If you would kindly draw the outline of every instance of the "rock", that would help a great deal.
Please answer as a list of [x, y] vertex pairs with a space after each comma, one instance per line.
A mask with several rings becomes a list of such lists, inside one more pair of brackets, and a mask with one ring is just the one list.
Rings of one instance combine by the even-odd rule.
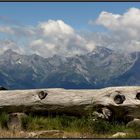
[[63, 138], [68, 138], [65, 136], [63, 136]]
[[129, 127], [136, 128], [134, 129], [139, 129], [140, 131], [140, 119], [134, 118], [132, 121], [128, 122], [126, 126]]
[[112, 138], [123, 137], [124, 137], [128, 134], [127, 133], [121, 132], [117, 132], [116, 134], [112, 135]]
[[24, 113], [12, 113], [10, 114], [9, 115], [9, 120], [7, 124], [8, 125], [8, 129], [11, 130], [22, 130], [22, 121], [21, 123], [22, 119], [21, 121], [22, 117], [26, 117], [27, 115]]
[[35, 132], [31, 132], [27, 134], [29, 135], [25, 138], [30, 138], [38, 136], [37, 135], [37, 133]]
[[54, 136], [58, 136], [59, 138], [59, 136], [63, 137], [64, 132], [60, 130], [45, 130], [43, 131], [39, 131], [29, 132], [27, 137], [25, 138], [37, 138], [41, 136], [48, 136], [48, 135], [52, 137]]

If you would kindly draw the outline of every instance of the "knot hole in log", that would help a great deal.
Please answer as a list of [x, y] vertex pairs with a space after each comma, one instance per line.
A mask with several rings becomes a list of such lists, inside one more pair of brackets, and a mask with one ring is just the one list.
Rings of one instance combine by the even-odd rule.
[[140, 100], [140, 93], [139, 91], [136, 95], [136, 99]]
[[125, 100], [125, 96], [123, 95], [117, 94], [114, 98], [115, 103], [118, 104], [122, 104]]
[[45, 98], [48, 94], [48, 93], [44, 91], [40, 91], [38, 94], [38, 96], [41, 100]]

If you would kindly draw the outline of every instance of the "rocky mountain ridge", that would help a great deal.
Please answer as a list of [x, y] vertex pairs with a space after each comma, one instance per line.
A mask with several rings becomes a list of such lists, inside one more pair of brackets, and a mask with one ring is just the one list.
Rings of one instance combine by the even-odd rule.
[[77, 89], [81, 89], [102, 88], [107, 86], [111, 86], [136, 85], [140, 85], [139, 67], [140, 61], [140, 52], [131, 53], [131, 54], [119, 52], [114, 51], [104, 47], [98, 47], [94, 50], [86, 54], [82, 55], [78, 55], [71, 57], [63, 57], [58, 55], [54, 55], [53, 57], [48, 58], [44, 58], [40, 56], [35, 54], [29, 55], [21, 55], [17, 53], [10, 49], [6, 51], [0, 55], [0, 85], [12, 89], [21, 89], [44, 88], [56, 88]]

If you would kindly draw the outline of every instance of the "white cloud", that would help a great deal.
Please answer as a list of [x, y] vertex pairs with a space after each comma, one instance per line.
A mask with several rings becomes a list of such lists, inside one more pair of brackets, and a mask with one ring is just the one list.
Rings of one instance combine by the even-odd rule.
[[23, 47], [18, 46], [20, 45], [15, 42], [11, 40], [0, 40], [0, 54], [1, 54], [6, 51], [6, 50], [11, 49], [18, 53], [22, 54], [26, 52], [23, 51], [25, 50], [21, 48]]
[[16, 36], [21, 36], [24, 37], [22, 36], [26, 37], [30, 37], [37, 34], [36, 33], [36, 32], [33, 26], [17, 26], [12, 28], [14, 31]]
[[38, 54], [44, 56], [44, 57], [48, 57], [52, 56], [56, 54], [66, 56], [71, 56], [73, 55], [85, 53], [89, 51], [93, 48], [92, 44], [95, 45], [93, 43], [89, 45], [89, 42], [79, 34], [69, 25], [65, 23], [61, 20], [50, 20], [46, 22], [40, 22], [38, 26], [37, 25], [37, 30], [38, 34], [36, 39], [31, 41], [29, 46], [30, 46], [31, 49]]
[[11, 27], [2, 25], [0, 27], [0, 32], [10, 34], [14, 34], [14, 31]]
[[112, 31], [121, 35], [121, 37], [127, 38], [129, 37], [135, 39], [140, 39], [139, 35], [140, 33], [140, 9], [136, 8], [130, 8], [128, 11], [121, 15], [117, 14], [115, 14], [103, 11], [102, 13], [101, 11], [101, 13], [96, 21], [96, 24], [102, 25], [108, 29]]
[[[13, 44], [9, 43], [12, 45], [5, 44], [4, 47], [5, 48], [1, 47], [1, 52], [7, 49], [12, 49], [17, 50], [20, 48], [25, 51], [22, 52], [31, 53], [35, 53], [44, 57], [50, 57], [54, 55], [71, 56], [78, 54], [82, 54], [92, 50], [95, 46], [95, 43], [92, 41], [87, 41], [87, 39], [83, 37], [78, 33], [77, 33], [75, 29], [61, 20], [49, 20], [45, 22], [40, 22], [38, 25], [34, 26], [9, 26], [5, 26], [2, 29], [0, 25], [0, 31], [6, 34], [7, 38], [7, 39], [11, 40], [15, 39], [16, 45], [18, 44], [19, 48]], [[22, 47], [21, 46], [22, 43]]]
[[[96, 46], [104, 46], [113, 49], [120, 49], [124, 50], [133, 51], [140, 50], [140, 9], [135, 8], [131, 8], [123, 14], [118, 14], [110, 13], [105, 11], [101, 12], [98, 18], [94, 21], [93, 22], [91, 19], [89, 23], [93, 25], [97, 24], [103, 26], [109, 30], [111, 32], [103, 33], [100, 32], [96, 33], [93, 32], [85, 34], [87, 33], [82, 34], [78, 32], [71, 26], [61, 20], [49, 20], [44, 22], [40, 22], [35, 26], [0, 26], [0, 32], [10, 35], [12, 39], [12, 37], [16, 37], [15, 41], [17, 46], [22, 49], [22, 52], [26, 52], [35, 53], [44, 57], [50, 57], [56, 54], [66, 56], [70, 56], [78, 54], [83, 54], [93, 50]], [[6, 45], [4, 48], [12, 48], [14, 45], [13, 49], [18, 50], [18, 48], [14, 44], [11, 45], [7, 47]], [[22, 43], [22, 47], [21, 46]]]
[[[103, 45], [105, 45], [112, 49], [117, 49], [126, 51], [131, 52], [140, 50], [140, 44], [137, 42], [140, 42], [140, 9], [134, 7], [127, 10], [127, 11], [122, 14], [116, 14], [105, 11], [102, 11], [98, 17], [95, 21], [91, 20], [89, 22], [90, 24], [95, 25], [100, 25], [104, 27], [110, 31], [107, 36], [100, 33], [98, 35], [96, 34], [94, 39], [97, 45], [100, 41]], [[100, 39], [101, 38], [103, 39]]]
[[40, 22], [38, 26], [45, 36], [51, 35], [56, 36], [62, 37], [60, 36], [64, 35], [70, 35], [74, 33], [74, 29], [70, 26], [65, 23], [61, 20], [55, 20], [57, 21], [53, 20], [49, 20], [46, 22]]
[[101, 32], [89, 32], [82, 34], [81, 32], [77, 32], [73, 27], [61, 20], [51, 20], [40, 22], [36, 25], [32, 26], [20, 25], [0, 25], [0, 38], [4, 33], [6, 38], [10, 40], [14, 40], [14, 43], [10, 43], [11, 45], [7, 44], [3, 46], [1, 40], [0, 50], [4, 50], [7, 49], [12, 48], [16, 50], [20, 50], [20, 52], [31, 53], [36, 53], [44, 57], [48, 57], [52, 56], [56, 54], [65, 56], [69, 56], [86, 53], [93, 50], [97, 46], [104, 46], [113, 49], [118, 49], [132, 51], [140, 50], [140, 9], [136, 8], [131, 8], [122, 14], [116, 14], [105, 11], [102, 11], [98, 17], [95, 21], [91, 20], [88, 22], [94, 26], [101, 25], [108, 29], [110, 32], [103, 33]]
[[4, 33], [4, 34], [13, 36], [14, 35], [16, 37], [24, 37], [22, 36], [26, 37], [29, 37], [33, 35], [35, 35], [36, 32], [35, 31], [34, 27], [30, 26], [14, 26], [4, 25], [0, 25], [0, 33]]

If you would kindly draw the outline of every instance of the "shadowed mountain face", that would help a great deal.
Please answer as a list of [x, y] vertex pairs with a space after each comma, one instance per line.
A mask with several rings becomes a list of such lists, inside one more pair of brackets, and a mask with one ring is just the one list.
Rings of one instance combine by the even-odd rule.
[[124, 73], [117, 77], [112, 79], [112, 80], [108, 82], [108, 85], [114, 85], [118, 86], [122, 85], [126, 85], [130, 86], [133, 85], [139, 86], [140, 84], [140, 54], [139, 52], [132, 55], [135, 55], [136, 60], [134, 64]]
[[108, 49], [103, 47], [98, 47], [91, 52], [84, 55], [79, 55], [72, 57], [63, 57], [56, 55], [50, 58], [44, 58], [35, 54], [31, 55], [21, 55], [11, 50], [7, 50], [4, 54], [0, 55], [0, 85], [12, 89], [20, 89], [41, 88], [52, 88], [50, 87], [56, 88], [77, 89], [100, 88], [107, 86], [128, 85], [140, 85], [140, 73], [139, 75], [140, 69], [140, 53], [134, 53], [130, 54], [120, 53]]

